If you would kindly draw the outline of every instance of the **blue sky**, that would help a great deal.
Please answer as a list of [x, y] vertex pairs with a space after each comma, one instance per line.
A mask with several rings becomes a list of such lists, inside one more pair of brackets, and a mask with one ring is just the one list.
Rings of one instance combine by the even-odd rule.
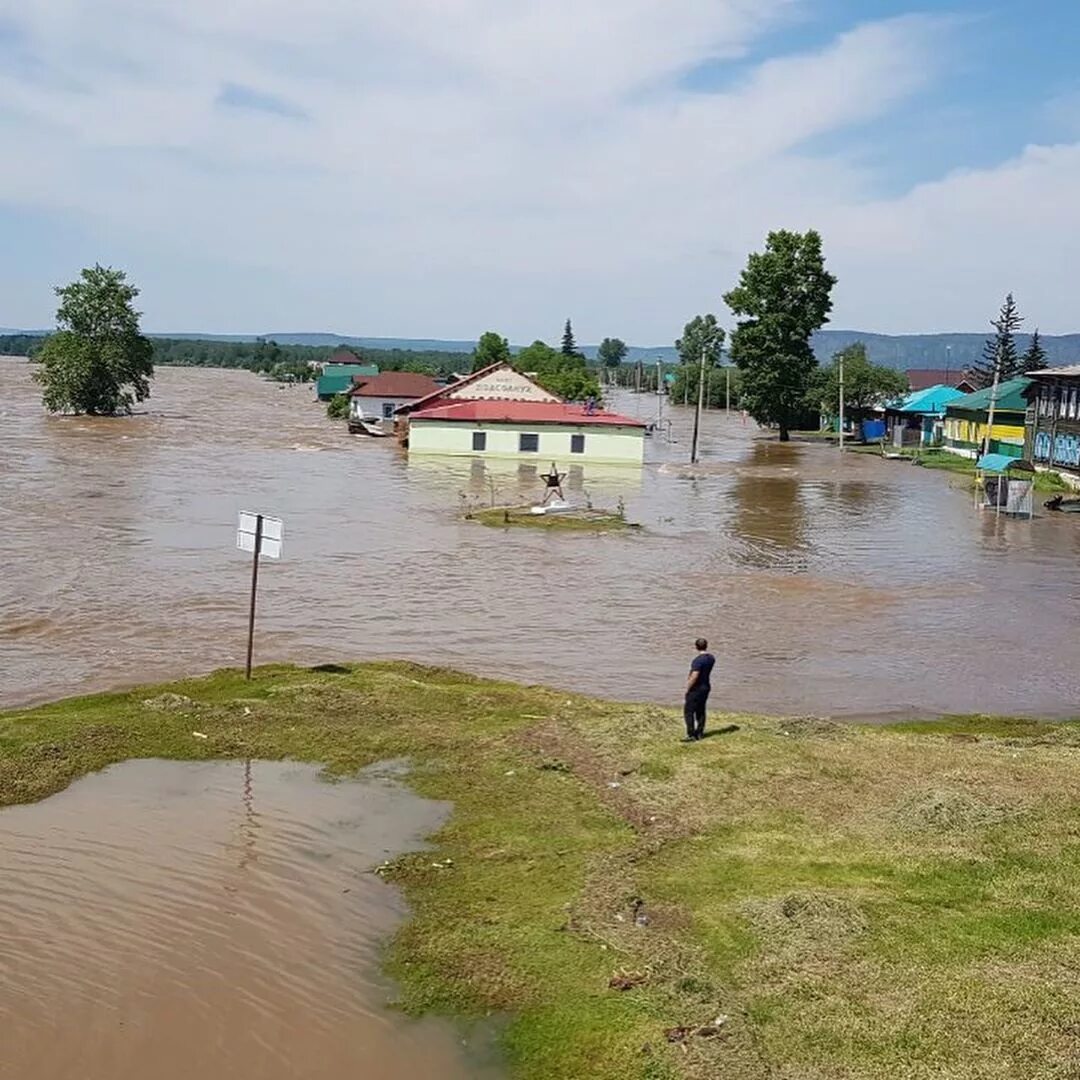
[[0, 326], [51, 326], [54, 286], [95, 260], [124, 267], [141, 288], [145, 327], [155, 331], [256, 332], [322, 330], [369, 335], [471, 338], [492, 327], [519, 341], [556, 336], [569, 314], [584, 341], [613, 333], [640, 344], [670, 342], [692, 314], [711, 309], [728, 321], [720, 297], [770, 227], [819, 228], [838, 277], [833, 325], [891, 332], [984, 329], [1005, 291], [1014, 290], [1030, 324], [1049, 332], [1080, 330], [1071, 282], [1080, 233], [1080, 88], [1074, 53], [1080, 37], [1080, 3], [859, 0], [429, 0], [189, 1], [77, 0], [0, 1], [0, 137], [8, 151], [0, 189]]

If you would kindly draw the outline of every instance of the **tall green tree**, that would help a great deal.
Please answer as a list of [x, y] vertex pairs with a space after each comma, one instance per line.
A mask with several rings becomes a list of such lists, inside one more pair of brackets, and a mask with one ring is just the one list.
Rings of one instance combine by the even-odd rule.
[[597, 361], [602, 366], [610, 368], [618, 368], [626, 358], [628, 351], [626, 344], [619, 338], [605, 337], [598, 348]]
[[1036, 371], [1043, 370], [1047, 367], [1047, 355], [1041, 343], [1040, 332], [1036, 327], [1028, 348], [1021, 358], [1021, 371], [1025, 374]]
[[577, 347], [570, 318], [567, 318], [564, 328], [561, 345], [561, 352], [566, 357], [582, 356]]
[[836, 415], [839, 407], [839, 385], [841, 360], [843, 364], [845, 406], [853, 411], [865, 410], [888, 403], [904, 395], [908, 390], [908, 381], [904, 374], [891, 368], [874, 364], [869, 360], [865, 344], [858, 341], [835, 354], [830, 363], [812, 373], [806, 404], [813, 410], [820, 410], [828, 415]]
[[38, 355], [41, 366], [33, 375], [43, 388], [43, 404], [49, 411], [109, 415], [130, 411], [133, 404], [149, 397], [153, 372], [153, 349], [149, 340], [140, 333], [139, 314], [132, 306], [140, 291], [127, 281], [123, 271], [97, 265], [82, 270], [79, 279], [54, 291], [61, 298], [56, 317], [57, 331], [48, 337]]
[[485, 368], [498, 363], [510, 363], [511, 355], [509, 344], [506, 338], [493, 331], [489, 331], [482, 334], [472, 355], [472, 372], [480, 371]]
[[681, 337], [674, 343], [682, 364], [699, 365], [704, 351], [706, 366], [718, 366], [721, 362], [725, 333], [714, 314], [697, 315], [685, 325]]
[[751, 253], [738, 285], [723, 297], [733, 314], [743, 317], [732, 336], [731, 355], [741, 374], [741, 403], [759, 423], [777, 425], [781, 442], [789, 439], [791, 427], [804, 411], [809, 380], [817, 364], [810, 342], [813, 333], [827, 322], [832, 307], [831, 292], [837, 278], [826, 270], [820, 234], [812, 230], [802, 234], [784, 230], [769, 233], [764, 253]]
[[1001, 307], [997, 318], [990, 322], [996, 333], [985, 342], [981, 359], [972, 366], [969, 375], [978, 388], [984, 388], [992, 385], [996, 369], [1000, 371], [1000, 381], [1004, 382], [1020, 374], [1021, 364], [1015, 341], [1015, 335], [1023, 321], [1011, 292], [1006, 297]]
[[519, 369], [535, 376], [538, 383], [552, 393], [568, 401], [583, 401], [591, 397], [599, 399], [601, 389], [594, 373], [589, 371], [584, 357], [580, 353], [566, 354], [538, 340], [520, 351], [516, 359]]

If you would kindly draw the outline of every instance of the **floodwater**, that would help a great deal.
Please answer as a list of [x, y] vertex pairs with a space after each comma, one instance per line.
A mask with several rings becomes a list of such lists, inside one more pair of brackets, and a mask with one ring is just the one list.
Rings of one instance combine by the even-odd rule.
[[410, 1020], [384, 1007], [392, 990], [379, 977], [380, 948], [404, 915], [400, 894], [369, 871], [391, 855], [422, 847], [421, 838], [439, 826], [448, 807], [419, 799], [383, 777], [328, 784], [310, 766], [276, 763], [186, 763], [135, 760], [93, 775], [41, 803], [0, 810], [0, 1079], [5, 1080], [331, 1080], [361, 1076], [368, 1080], [470, 1080], [497, 1075], [490, 1064], [470, 1055], [450, 1023]]
[[[569, 498], [611, 508], [621, 499], [642, 533], [599, 536], [496, 531], [460, 519], [464, 504], [518, 500], [539, 494], [538, 467], [464, 459], [410, 459], [391, 442], [350, 437], [313, 402], [308, 388], [280, 389], [246, 372], [162, 368], [141, 414], [124, 420], [44, 416], [26, 362], [0, 359], [0, 513], [5, 557], [0, 599], [0, 704], [13, 705], [243, 663], [251, 557], [235, 550], [236, 511], [250, 508], [285, 519], [284, 557], [261, 572], [256, 662], [402, 657], [628, 699], [676, 702], [695, 636], [708, 635], [719, 658], [713, 696], [717, 706], [766, 712], [876, 717], [978, 711], [1062, 715], [1080, 713], [1080, 523], [1073, 515], [1043, 516], [1030, 523], [997, 519], [974, 508], [970, 494], [946, 474], [820, 447], [766, 442], [754, 425], [716, 411], [705, 413], [700, 467], [688, 469], [690, 410], [670, 408], [671, 438], [650, 439], [645, 469], [589, 466], [570, 470]], [[626, 395], [618, 406], [652, 420], [656, 398]]]

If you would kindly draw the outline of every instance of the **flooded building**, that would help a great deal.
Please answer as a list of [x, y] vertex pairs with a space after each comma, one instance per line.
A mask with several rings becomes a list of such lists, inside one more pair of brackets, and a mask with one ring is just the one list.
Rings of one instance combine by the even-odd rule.
[[911, 393], [900, 401], [888, 406], [885, 411], [885, 421], [890, 443], [895, 446], [915, 446], [930, 447], [942, 445], [944, 437], [945, 410], [948, 404], [965, 396], [961, 390], [942, 384], [938, 384]]
[[565, 402], [508, 364], [497, 364], [467, 377], [397, 410], [400, 437], [412, 453], [597, 462], [641, 464], [644, 457], [645, 423], [598, 407]]
[[1039, 467], [1052, 468], [1080, 481], [1080, 364], [1030, 373], [1026, 395], [1027, 402], [1025, 456]]
[[[960, 397], [946, 405], [944, 425], [944, 449], [962, 456], [973, 458], [981, 454], [986, 437], [992, 393], [991, 387]], [[990, 432], [988, 452], [1021, 458], [1024, 451], [1026, 416], [1028, 404], [1025, 393], [1032, 380], [1027, 377], [1018, 377], [1001, 383], [998, 387], [994, 410], [993, 427]]]
[[319, 401], [327, 401], [339, 394], [348, 393], [357, 378], [370, 378], [379, 374], [378, 365], [359, 363], [350, 364], [344, 363], [327, 363], [316, 382], [316, 395]]
[[386, 421], [392, 420], [396, 411], [410, 403], [438, 392], [439, 384], [430, 376], [420, 373], [391, 371], [368, 376], [355, 376], [349, 393], [350, 403], [349, 418], [353, 420]]

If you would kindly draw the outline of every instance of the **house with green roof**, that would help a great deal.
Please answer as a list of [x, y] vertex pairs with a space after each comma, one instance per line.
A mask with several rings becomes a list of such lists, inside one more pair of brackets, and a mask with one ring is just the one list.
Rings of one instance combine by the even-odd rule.
[[[974, 458], [981, 454], [986, 436], [993, 387], [971, 393], [946, 404], [944, 428], [944, 449], [962, 456]], [[1025, 376], [1003, 381], [997, 388], [992, 429], [990, 433], [988, 452], [1018, 458], [1023, 456], [1025, 437], [1025, 425], [1028, 403], [1025, 393], [1033, 380]]]
[[327, 401], [339, 394], [349, 393], [357, 378], [370, 378], [379, 374], [379, 366], [372, 364], [338, 364], [326, 368], [316, 381], [316, 394], [319, 401]]

